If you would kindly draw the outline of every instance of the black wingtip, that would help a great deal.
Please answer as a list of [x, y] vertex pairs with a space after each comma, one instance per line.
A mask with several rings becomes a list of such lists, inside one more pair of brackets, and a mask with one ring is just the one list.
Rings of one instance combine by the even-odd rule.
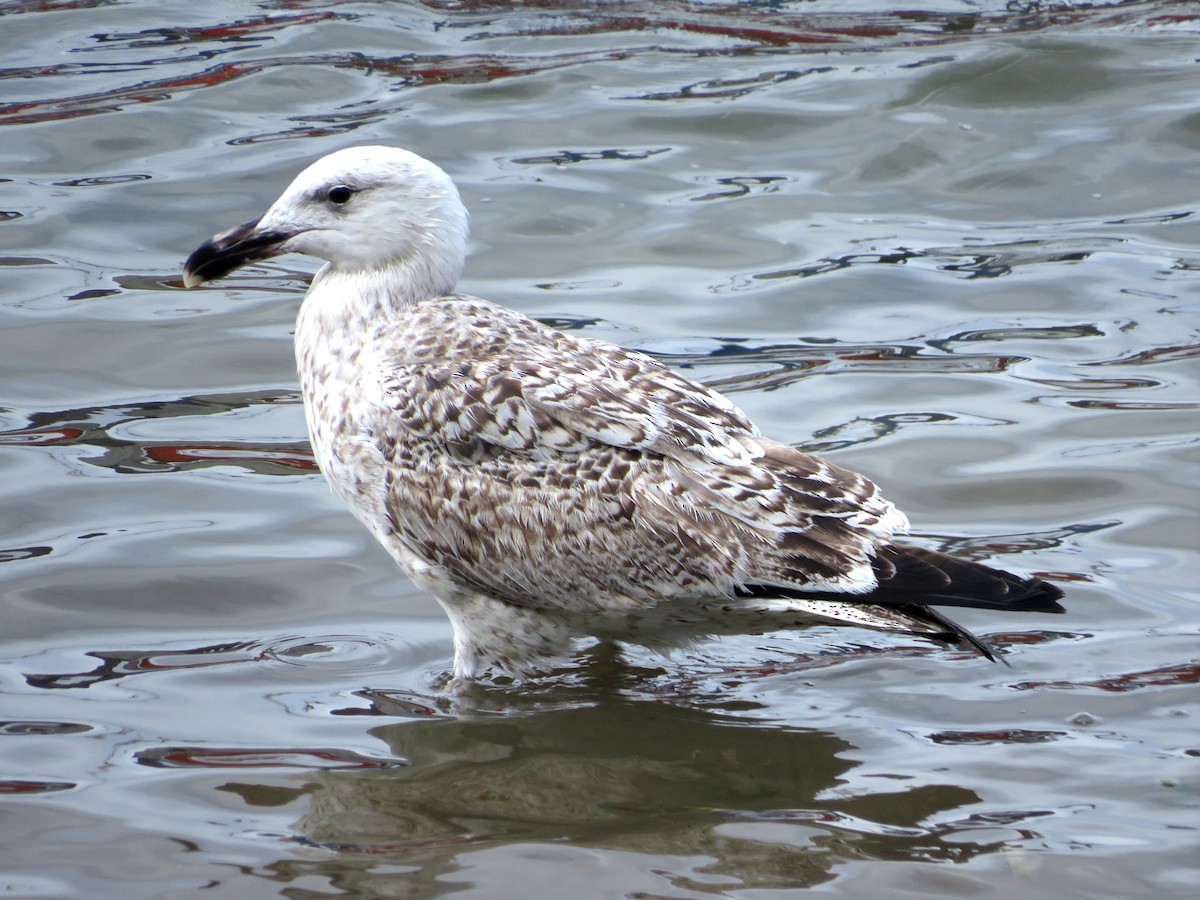
[[950, 643], [968, 645], [991, 662], [1001, 663], [1011, 669], [1011, 665], [1000, 651], [936, 610], [923, 606], [911, 605], [899, 608], [914, 618], [940, 627], [943, 631], [938, 634], [922, 635]]

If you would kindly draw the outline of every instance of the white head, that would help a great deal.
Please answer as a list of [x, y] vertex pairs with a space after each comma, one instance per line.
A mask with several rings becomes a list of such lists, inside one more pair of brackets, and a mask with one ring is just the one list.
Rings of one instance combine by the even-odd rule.
[[184, 281], [189, 287], [222, 276], [246, 263], [289, 252], [299, 252], [328, 261], [323, 275], [361, 273], [375, 278], [396, 279], [407, 300], [420, 300], [453, 292], [464, 263], [468, 230], [467, 214], [452, 180], [436, 165], [408, 151], [381, 145], [343, 149], [320, 159], [301, 172], [262, 217], [217, 235], [197, 249], [185, 264]]

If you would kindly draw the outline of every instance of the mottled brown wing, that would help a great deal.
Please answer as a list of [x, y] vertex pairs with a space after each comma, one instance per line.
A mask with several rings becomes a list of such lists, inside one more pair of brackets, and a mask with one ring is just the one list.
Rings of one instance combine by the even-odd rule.
[[544, 458], [554, 454], [577, 453], [595, 444], [669, 456], [686, 453], [733, 464], [748, 462], [755, 450], [745, 442], [758, 434], [752, 423], [725, 397], [670, 370], [649, 356], [552, 330], [514, 312], [468, 298], [431, 301], [408, 325], [412, 341], [389, 336], [389, 344], [406, 348], [401, 358], [386, 360], [382, 383], [386, 398], [403, 427], [432, 440], [473, 450], [485, 445]]

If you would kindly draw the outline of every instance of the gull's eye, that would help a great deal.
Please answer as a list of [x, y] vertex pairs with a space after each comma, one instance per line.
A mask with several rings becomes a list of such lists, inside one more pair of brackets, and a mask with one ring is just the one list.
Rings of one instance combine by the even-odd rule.
[[327, 197], [330, 202], [337, 205], [343, 205], [349, 201], [355, 192], [352, 188], [344, 185], [337, 185], [328, 190]]

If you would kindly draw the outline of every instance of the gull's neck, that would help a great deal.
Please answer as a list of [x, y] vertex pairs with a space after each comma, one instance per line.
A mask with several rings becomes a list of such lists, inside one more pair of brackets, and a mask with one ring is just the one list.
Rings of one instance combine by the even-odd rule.
[[333, 351], [347, 340], [352, 340], [384, 322], [398, 318], [423, 301], [453, 293], [462, 267], [461, 256], [424, 254], [394, 261], [379, 268], [348, 270], [328, 264], [317, 273], [302, 304], [296, 332], [297, 342], [328, 343]]

